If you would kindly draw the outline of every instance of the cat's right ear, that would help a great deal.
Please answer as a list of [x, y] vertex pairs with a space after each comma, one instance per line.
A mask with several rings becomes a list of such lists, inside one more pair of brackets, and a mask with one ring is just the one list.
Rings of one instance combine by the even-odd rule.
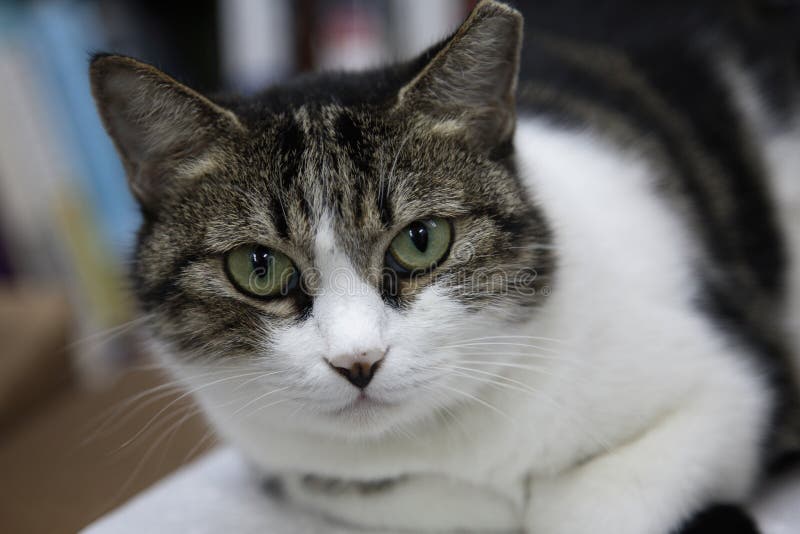
[[132, 192], [145, 210], [153, 210], [169, 181], [186, 180], [213, 167], [215, 160], [224, 148], [224, 141], [245, 130], [235, 115], [153, 67], [128, 57], [115, 55], [98, 55], [91, 60], [90, 77], [93, 95], [104, 125], [114, 142], [123, 162]]

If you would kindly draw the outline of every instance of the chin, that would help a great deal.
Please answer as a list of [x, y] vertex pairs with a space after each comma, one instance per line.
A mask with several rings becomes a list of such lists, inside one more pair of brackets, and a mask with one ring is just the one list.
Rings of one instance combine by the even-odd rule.
[[430, 408], [424, 406], [422, 402], [415, 401], [410, 395], [402, 400], [388, 400], [375, 396], [371, 396], [369, 392], [360, 394], [350, 401], [336, 408], [327, 407], [318, 411], [315, 415], [315, 425], [317, 429], [341, 438], [352, 440], [374, 440], [400, 433], [408, 433], [415, 425], [429, 417]]

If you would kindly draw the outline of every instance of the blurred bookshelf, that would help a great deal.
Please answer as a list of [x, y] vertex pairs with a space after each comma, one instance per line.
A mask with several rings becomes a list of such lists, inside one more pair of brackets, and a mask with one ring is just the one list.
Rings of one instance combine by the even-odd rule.
[[164, 2], [120, 0], [36, 0], [0, 3], [0, 128], [0, 285], [14, 291], [50, 292], [65, 298], [69, 308], [71, 362], [85, 382], [102, 382], [136, 354], [135, 329], [126, 326], [136, 313], [127, 288], [126, 274], [140, 215], [126, 187], [123, 170], [96, 114], [90, 93], [87, 75], [88, 59], [94, 51], [111, 51], [130, 55], [151, 63], [204, 92], [231, 91], [249, 95], [298, 72], [323, 69], [357, 69], [413, 55], [452, 31], [474, 3], [469, 0], [207, 0]]

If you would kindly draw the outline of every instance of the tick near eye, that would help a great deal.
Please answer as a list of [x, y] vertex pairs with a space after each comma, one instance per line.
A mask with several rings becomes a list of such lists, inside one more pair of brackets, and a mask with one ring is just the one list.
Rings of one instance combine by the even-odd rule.
[[298, 270], [289, 257], [282, 253], [261, 245], [254, 244], [239, 247], [225, 254], [225, 269], [229, 278], [236, 288], [242, 292], [251, 296], [262, 298], [286, 296], [297, 287], [299, 276]]
[[413, 221], [396, 235], [390, 244], [386, 254], [385, 261], [387, 266], [399, 274], [405, 276], [424, 273], [436, 268], [446, 257], [449, 251], [452, 240], [452, 227], [449, 221], [441, 218], [430, 218]]

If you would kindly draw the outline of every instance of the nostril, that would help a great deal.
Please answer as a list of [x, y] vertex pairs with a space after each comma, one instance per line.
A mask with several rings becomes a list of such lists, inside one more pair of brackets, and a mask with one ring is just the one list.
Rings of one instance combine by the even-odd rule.
[[382, 363], [383, 359], [373, 362], [357, 361], [353, 363], [348, 367], [342, 367], [335, 365], [329, 361], [328, 362], [332, 369], [348, 380], [353, 385], [361, 389], [366, 388], [372, 379]]

